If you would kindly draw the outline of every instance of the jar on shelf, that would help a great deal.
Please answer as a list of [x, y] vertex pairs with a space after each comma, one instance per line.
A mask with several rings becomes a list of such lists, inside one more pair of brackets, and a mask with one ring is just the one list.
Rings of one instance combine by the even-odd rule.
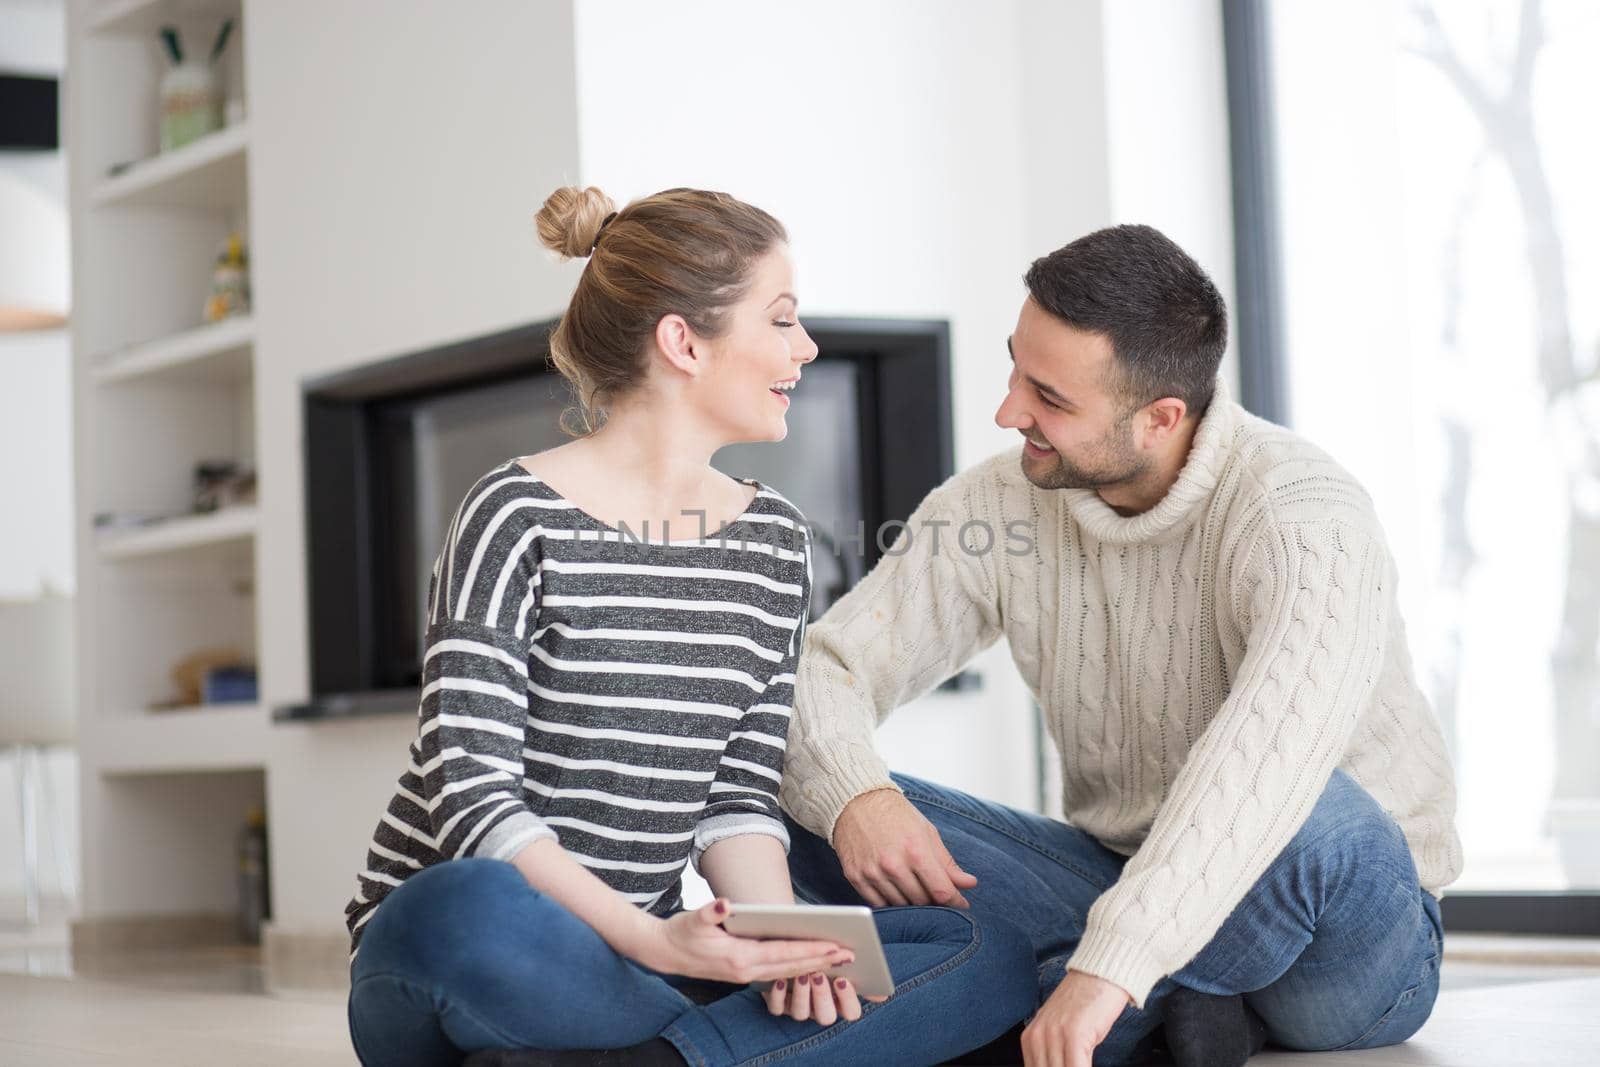
[[162, 151], [172, 151], [223, 127], [222, 97], [216, 68], [209, 62], [190, 60], [172, 66], [163, 77], [160, 86], [160, 147]]

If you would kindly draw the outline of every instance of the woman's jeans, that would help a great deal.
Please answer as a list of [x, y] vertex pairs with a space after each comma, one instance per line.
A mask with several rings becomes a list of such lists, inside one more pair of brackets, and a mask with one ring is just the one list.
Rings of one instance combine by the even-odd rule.
[[[1420, 887], [1410, 852], [1394, 819], [1343, 771], [1336, 771], [1306, 822], [1196, 957], [1154, 987], [1141, 1011], [1128, 1006], [1096, 1053], [1096, 1066], [1138, 1062], [1148, 1050], [1162, 1019], [1162, 1001], [1179, 985], [1210, 994], [1244, 994], [1277, 1045], [1296, 1050], [1360, 1049], [1399, 1043], [1417, 1031], [1429, 1015], [1437, 993], [1442, 932], [1437, 901]], [[1058, 820], [1010, 808], [914, 778], [894, 775], [909, 800], [934, 824], [957, 863], [978, 879], [978, 887], [963, 892], [983, 929], [996, 924], [1018, 928], [1032, 940], [1041, 1004], [1062, 980], [1094, 900], [1117, 880], [1127, 859], [1103, 847], [1093, 837]], [[797, 896], [815, 903], [862, 903], [828, 844], [789, 819], [791, 872]]]
[[675, 988], [690, 982], [646, 969], [617, 954], [594, 930], [553, 900], [529, 886], [519, 871], [506, 862], [470, 857], [442, 863], [413, 874], [384, 900], [368, 923], [353, 969], [348, 1021], [358, 1056], [367, 1067], [458, 1064], [467, 1052], [491, 1048], [622, 1048], [662, 1036], [693, 1065], [765, 1064], [933, 1064], [990, 1041], [1033, 1012], [1036, 996], [1031, 947], [1019, 931], [1003, 925], [992, 931], [973, 915], [946, 907], [881, 908], [874, 916], [896, 986], [895, 995], [879, 1005], [864, 1001], [862, 1019], [825, 1026], [771, 1015], [757, 987], [727, 986], [723, 997], [702, 1006]]

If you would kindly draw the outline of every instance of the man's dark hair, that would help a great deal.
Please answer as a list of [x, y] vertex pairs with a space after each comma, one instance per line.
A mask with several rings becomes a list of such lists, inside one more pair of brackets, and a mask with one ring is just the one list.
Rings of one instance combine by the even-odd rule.
[[1146, 225], [1118, 225], [1088, 234], [1033, 262], [1024, 279], [1039, 307], [1074, 327], [1108, 337], [1119, 373], [1113, 385], [1134, 410], [1167, 395], [1183, 399], [1194, 416], [1203, 414], [1211, 401], [1227, 335], [1226, 305], [1218, 289], [1195, 261], [1164, 234]]

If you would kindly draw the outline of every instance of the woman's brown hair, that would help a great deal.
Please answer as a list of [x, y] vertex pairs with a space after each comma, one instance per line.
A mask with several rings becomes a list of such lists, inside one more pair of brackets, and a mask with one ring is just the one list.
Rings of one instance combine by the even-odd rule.
[[674, 188], [632, 202], [620, 211], [599, 188], [562, 187], [550, 195], [535, 219], [541, 241], [564, 259], [589, 257], [567, 310], [550, 339], [551, 362], [573, 387], [578, 405], [563, 415], [562, 427], [576, 436], [590, 435], [603, 424], [607, 406], [639, 385], [646, 374], [645, 353], [659, 321], [668, 314], [680, 314], [699, 335], [715, 338], [724, 330], [726, 311], [747, 292], [755, 262], [788, 238], [783, 226], [771, 215], [722, 192]]

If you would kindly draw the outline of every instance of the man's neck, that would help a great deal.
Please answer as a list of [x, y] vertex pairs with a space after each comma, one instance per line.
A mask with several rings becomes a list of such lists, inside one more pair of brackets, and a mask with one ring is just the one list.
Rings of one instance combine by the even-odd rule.
[[1099, 489], [1098, 494], [1105, 503], [1120, 515], [1130, 516], [1144, 513], [1155, 507], [1167, 494], [1178, 479], [1188, 459], [1199, 424], [1200, 418], [1186, 419], [1178, 430], [1140, 475], [1121, 483]]

